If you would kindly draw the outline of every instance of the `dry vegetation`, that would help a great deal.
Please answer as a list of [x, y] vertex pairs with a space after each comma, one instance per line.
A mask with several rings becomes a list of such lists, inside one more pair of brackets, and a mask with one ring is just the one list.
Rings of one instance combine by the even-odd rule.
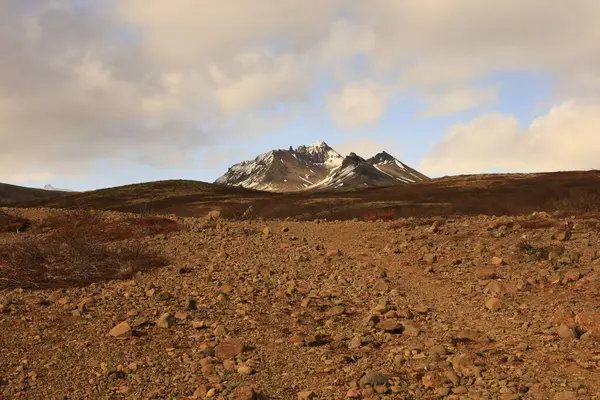
[[98, 212], [82, 211], [72, 211], [68, 213], [51, 215], [38, 221], [32, 222], [23, 217], [13, 216], [4, 212], [6, 222], [1, 225], [9, 227], [8, 231], [15, 232], [13, 228], [18, 224], [22, 230], [29, 229], [24, 233], [15, 233], [9, 242], [0, 245], [0, 288], [35, 288], [40, 289], [86, 285], [93, 282], [112, 279], [126, 279], [132, 277], [136, 272], [167, 265], [168, 261], [164, 256], [144, 247], [135, 240], [148, 236], [177, 231], [182, 228], [181, 223], [167, 218], [148, 215], [110, 220]]

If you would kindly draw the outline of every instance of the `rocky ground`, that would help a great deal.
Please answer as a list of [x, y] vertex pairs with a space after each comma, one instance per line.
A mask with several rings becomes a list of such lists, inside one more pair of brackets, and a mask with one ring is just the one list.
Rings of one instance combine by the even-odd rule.
[[[517, 217], [482, 217], [447, 219], [402, 219], [384, 222], [331, 222], [257, 221], [231, 222], [201, 218], [180, 219], [185, 229], [138, 239], [169, 258], [171, 266], [135, 274], [132, 279], [98, 282], [82, 287], [39, 290], [6, 288], [0, 291], [0, 399], [9, 399], [397, 399], [600, 399], [600, 223], [597, 215], [541, 215]], [[0, 241], [11, 242], [24, 233], [4, 233]]]

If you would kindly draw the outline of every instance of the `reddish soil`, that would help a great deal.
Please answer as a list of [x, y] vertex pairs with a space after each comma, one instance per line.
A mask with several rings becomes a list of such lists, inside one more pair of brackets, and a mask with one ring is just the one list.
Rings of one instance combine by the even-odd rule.
[[[600, 395], [600, 215], [585, 213], [548, 215], [542, 214], [503, 217], [401, 218], [386, 222], [225, 221], [220, 219], [180, 218], [183, 228], [162, 233], [151, 231], [115, 239], [110, 246], [130, 246], [136, 242], [168, 258], [170, 266], [135, 273], [132, 278], [103, 280], [87, 285], [44, 290], [0, 289], [0, 397], [30, 399], [201, 399], [348, 399], [597, 399]], [[52, 231], [35, 233], [35, 225], [49, 210], [19, 210], [34, 223], [30, 236], [52, 236]], [[23, 233], [0, 233], [0, 243], [18, 243]], [[110, 212], [103, 216], [110, 221], [124, 221], [134, 216]]]

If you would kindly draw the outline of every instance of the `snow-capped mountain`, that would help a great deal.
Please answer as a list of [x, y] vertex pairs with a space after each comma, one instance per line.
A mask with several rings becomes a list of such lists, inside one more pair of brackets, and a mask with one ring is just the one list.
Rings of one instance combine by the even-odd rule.
[[360, 157], [354, 153], [343, 157], [324, 142], [320, 141], [310, 146], [300, 146], [295, 149], [291, 147], [287, 150], [273, 150], [260, 155], [253, 160], [245, 161], [234, 165], [222, 176], [214, 182], [218, 184], [243, 187], [260, 190], [282, 192], [309, 190], [346, 189], [362, 187], [391, 186], [416, 182], [429, 179], [424, 175], [400, 162], [386, 152], [382, 152], [367, 160]]
[[72, 190], [66, 189], [56, 188], [49, 184], [48, 184], [43, 187], [44, 190], [52, 191], [67, 192], [73, 192]]

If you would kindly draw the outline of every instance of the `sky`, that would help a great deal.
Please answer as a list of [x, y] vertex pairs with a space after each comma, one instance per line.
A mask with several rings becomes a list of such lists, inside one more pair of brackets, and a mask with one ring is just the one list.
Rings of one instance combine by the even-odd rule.
[[366, 158], [384, 150], [431, 177], [488, 172], [532, 172], [600, 169], [600, 2], [591, 0], [552, 1], [544, 0], [321, 0], [317, 1], [283, 0], [5, 0], [0, 2], [0, 130], [0, 182], [35, 187], [51, 184], [62, 189], [86, 190], [163, 179], [189, 179], [213, 182], [233, 164], [273, 149], [325, 141], [343, 155], [352, 151]]

